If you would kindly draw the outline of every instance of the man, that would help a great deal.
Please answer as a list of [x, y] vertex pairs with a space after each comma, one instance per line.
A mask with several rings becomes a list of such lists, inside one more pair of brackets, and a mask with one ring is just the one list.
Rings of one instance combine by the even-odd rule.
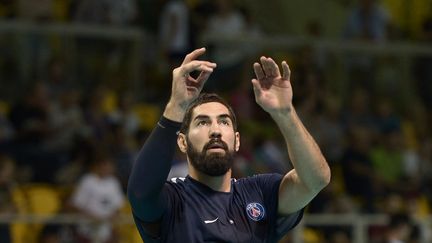
[[[162, 117], [141, 150], [130, 176], [128, 188], [128, 196], [132, 206], [134, 218], [144, 242], [275, 242], [300, 221], [304, 207], [330, 181], [330, 169], [319, 149], [296, 115], [292, 102], [292, 91], [290, 81], [290, 71], [286, 61], [282, 63], [283, 72], [281, 76], [278, 66], [271, 58], [261, 57], [260, 62], [253, 65], [256, 76], [252, 81], [257, 103], [272, 116], [284, 136], [294, 169], [283, 176], [278, 174], [267, 174], [236, 180], [231, 178], [231, 168], [234, 154], [239, 150], [240, 136], [236, 126], [236, 119], [232, 110], [219, 96], [210, 94], [199, 95], [203, 85], [216, 66], [211, 62], [196, 59], [206, 51], [203, 47], [188, 54], [181, 65], [173, 71], [172, 93]], [[176, 142], [182, 152], [187, 154], [189, 174], [186, 178], [176, 179], [166, 182], [175, 148]], [[189, 75], [194, 71], [201, 72], [196, 79]]]

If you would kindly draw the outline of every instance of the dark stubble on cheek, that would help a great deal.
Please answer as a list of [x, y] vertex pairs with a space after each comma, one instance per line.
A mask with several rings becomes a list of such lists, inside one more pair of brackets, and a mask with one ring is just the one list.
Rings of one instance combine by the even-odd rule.
[[187, 154], [193, 167], [199, 171], [207, 175], [212, 176], [221, 176], [225, 174], [228, 170], [232, 168], [235, 153], [226, 149], [224, 154], [217, 153], [213, 153], [207, 154], [207, 146], [204, 146], [203, 150], [200, 152], [195, 149], [187, 137], [186, 139], [188, 144], [187, 149]]

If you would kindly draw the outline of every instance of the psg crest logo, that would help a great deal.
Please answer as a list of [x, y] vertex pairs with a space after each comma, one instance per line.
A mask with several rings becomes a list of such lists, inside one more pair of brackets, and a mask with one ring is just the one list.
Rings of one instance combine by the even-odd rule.
[[259, 221], [263, 219], [265, 215], [265, 210], [263, 206], [259, 203], [255, 203], [255, 202], [253, 203], [249, 203], [246, 208], [246, 211], [249, 218], [255, 221]]

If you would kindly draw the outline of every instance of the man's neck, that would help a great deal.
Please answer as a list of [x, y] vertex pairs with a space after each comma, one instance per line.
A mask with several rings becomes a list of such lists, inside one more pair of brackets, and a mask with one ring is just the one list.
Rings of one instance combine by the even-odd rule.
[[228, 171], [228, 172], [221, 176], [210, 176], [200, 172], [194, 169], [189, 168], [189, 174], [192, 178], [201, 183], [206, 185], [212, 189], [212, 190], [222, 192], [230, 192], [231, 190], [231, 170]]

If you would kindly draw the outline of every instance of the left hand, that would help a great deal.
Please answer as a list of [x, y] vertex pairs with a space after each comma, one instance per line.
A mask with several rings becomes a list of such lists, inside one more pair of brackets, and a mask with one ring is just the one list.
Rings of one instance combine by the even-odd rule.
[[262, 56], [260, 59], [261, 64], [256, 61], [253, 65], [254, 71], [257, 79], [252, 79], [253, 86], [256, 102], [267, 112], [271, 114], [281, 112], [290, 111], [292, 108], [292, 101], [293, 93], [290, 80], [290, 70], [288, 65], [284, 60], [282, 63], [283, 74], [281, 75], [278, 65], [274, 61], [273, 59]]

